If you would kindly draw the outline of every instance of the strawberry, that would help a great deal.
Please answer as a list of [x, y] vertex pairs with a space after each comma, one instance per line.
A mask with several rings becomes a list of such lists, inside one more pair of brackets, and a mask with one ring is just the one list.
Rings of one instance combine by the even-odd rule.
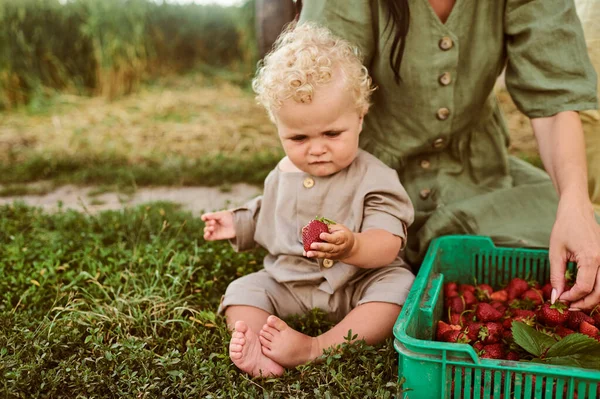
[[542, 292], [534, 288], [532, 288], [525, 291], [521, 297], [521, 298], [525, 300], [530, 300], [532, 301], [534, 305], [541, 305], [544, 301]]
[[473, 344], [473, 347], [476, 351], [478, 353], [482, 350], [484, 346], [482, 342], [480, 341], [478, 341]]
[[594, 307], [590, 313], [590, 316], [594, 319], [596, 327], [600, 327], [600, 304]]
[[537, 312], [538, 320], [547, 325], [553, 327], [563, 324], [569, 319], [569, 313], [567, 309], [567, 305], [561, 302], [557, 301], [552, 305], [549, 303], [544, 303]]
[[489, 304], [484, 302], [480, 302], [477, 306], [475, 313], [478, 321], [486, 322], [491, 321], [496, 321], [502, 319], [502, 313], [497, 310]]
[[457, 296], [453, 297], [447, 298], [446, 305], [450, 310], [451, 312], [456, 313], [462, 313], [466, 308], [466, 306], [464, 298], [460, 296]]
[[600, 332], [598, 328], [591, 324], [585, 321], [582, 321], [579, 326], [579, 332], [583, 334], [584, 334], [596, 339], [596, 340], [600, 340]]
[[495, 343], [497, 344], [493, 344], [485, 345], [482, 350], [483, 354], [482, 353], [481, 358], [496, 359], [500, 359], [504, 358], [504, 349], [502, 344]]
[[580, 311], [572, 311], [574, 312], [569, 312], [569, 316], [568, 320], [566, 324], [570, 329], [577, 330], [579, 329], [579, 326], [582, 321], [585, 321], [590, 324], [593, 325], [595, 324], [595, 320], [591, 317]]
[[319, 238], [321, 233], [328, 233], [329, 229], [328, 224], [336, 224], [330, 220], [321, 217], [317, 217], [302, 228], [302, 238], [304, 249], [306, 252], [310, 251], [311, 244], [315, 242], [324, 242]]
[[562, 338], [566, 337], [568, 335], [575, 333], [575, 331], [569, 328], [567, 328], [561, 325], [560, 325], [558, 326], [557, 326], [555, 331], [557, 335], [561, 337]]
[[475, 286], [468, 284], [460, 284], [458, 288], [459, 292], [465, 293], [463, 292], [468, 291], [472, 293], [475, 293]]
[[461, 327], [456, 325], [451, 325], [446, 323], [442, 321], [438, 321], [438, 324], [436, 334], [436, 339], [441, 341], [443, 339], [443, 335], [449, 331], [453, 331], [453, 330], [457, 331], [461, 329]]
[[465, 331], [470, 339], [473, 341], [477, 340], [479, 337], [479, 333], [482, 326], [483, 328], [483, 323], [479, 322], [471, 322], [467, 324], [467, 327]]
[[508, 294], [508, 300], [510, 300], [518, 298], [525, 292], [530, 288], [528, 282], [521, 278], [515, 277], [509, 283], [506, 289]]
[[485, 301], [489, 300], [490, 296], [493, 292], [493, 288], [490, 285], [486, 284], [480, 284], [476, 286], [475, 294], [480, 301]]
[[546, 283], [542, 288], [542, 293], [545, 301], [550, 301], [551, 297], [552, 287], [551, 283]]
[[520, 359], [519, 355], [515, 352], [513, 351], [509, 351], [506, 355], [506, 360], [510, 360], [515, 361], [521, 360]]
[[442, 340], [446, 342], [459, 343], [468, 343], [471, 341], [470, 340], [466, 334], [462, 331], [458, 330], [452, 330], [447, 332], [443, 335]]
[[506, 302], [508, 299], [508, 292], [504, 289], [501, 290], [493, 292], [490, 296], [490, 299], [495, 301]]
[[493, 322], [489, 322], [480, 328], [479, 337], [483, 344], [487, 345], [496, 343], [500, 342], [503, 336], [503, 326], [499, 323]]
[[444, 284], [444, 297], [447, 298], [455, 296], [458, 296], [458, 286], [456, 282], [452, 282]]
[[505, 303], [498, 301], [493, 301], [489, 304], [501, 313], [505, 313], [507, 309]]
[[531, 310], [519, 309], [513, 309], [511, 314], [515, 317], [528, 318], [534, 319], [536, 317], [536, 313], [535, 312]]
[[463, 291], [462, 296], [463, 297], [466, 308], [472, 308], [473, 306], [474, 305], [478, 303], [478, 300], [474, 293], [470, 291]]

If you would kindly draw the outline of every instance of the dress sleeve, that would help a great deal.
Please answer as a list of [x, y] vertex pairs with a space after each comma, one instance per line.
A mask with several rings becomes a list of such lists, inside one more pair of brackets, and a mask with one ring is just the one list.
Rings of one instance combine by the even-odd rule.
[[254, 235], [256, 228], [256, 222], [261, 206], [262, 200], [262, 196], [258, 196], [244, 205], [232, 210], [233, 214], [234, 225], [236, 233], [236, 237], [230, 240], [230, 243], [235, 251], [239, 252], [255, 248], [256, 244], [254, 240]]
[[366, 0], [304, 0], [299, 23], [308, 22], [313, 22], [326, 27], [332, 31], [332, 33], [344, 39], [357, 46], [360, 50], [364, 65], [369, 66], [375, 50], [375, 37], [374, 33], [377, 28], [376, 23], [373, 19], [372, 1]]
[[559, 112], [572, 110], [577, 111], [597, 108], [596, 82], [597, 78], [587, 52], [583, 31], [572, 0], [507, 0], [504, 18], [508, 60], [506, 75], [506, 86], [519, 110], [531, 118], [551, 116]]
[[363, 217], [361, 228], [361, 232], [371, 229], [382, 229], [402, 238], [404, 248], [407, 240], [407, 229], [414, 219], [414, 211], [413, 206], [406, 191], [400, 182], [396, 171], [391, 169], [382, 170], [380, 169], [373, 173], [368, 173], [364, 180], [367, 180], [367, 191], [365, 195]]

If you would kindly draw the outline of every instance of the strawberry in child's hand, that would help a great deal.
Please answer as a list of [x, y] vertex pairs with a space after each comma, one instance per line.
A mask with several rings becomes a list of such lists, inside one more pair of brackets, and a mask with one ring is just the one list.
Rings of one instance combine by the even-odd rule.
[[547, 325], [553, 327], [564, 324], [569, 318], [569, 313], [567, 309], [567, 305], [561, 302], [557, 301], [552, 305], [549, 303], [544, 303], [537, 312], [538, 320]]
[[328, 233], [329, 229], [328, 225], [336, 223], [326, 218], [317, 217], [302, 228], [302, 238], [304, 249], [307, 253], [311, 248], [311, 244], [314, 242], [324, 242], [319, 237], [321, 233]]

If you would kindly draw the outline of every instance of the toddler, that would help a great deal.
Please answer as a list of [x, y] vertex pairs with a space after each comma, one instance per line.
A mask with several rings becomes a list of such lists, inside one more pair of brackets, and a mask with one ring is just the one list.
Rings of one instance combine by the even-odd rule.
[[[376, 344], [391, 336], [392, 329], [414, 279], [412, 272], [400, 255], [406, 241], [407, 227], [413, 220], [413, 208], [396, 172], [371, 155], [359, 148], [359, 138], [372, 91], [371, 80], [355, 48], [345, 41], [332, 35], [327, 29], [309, 24], [288, 27], [281, 35], [259, 69], [253, 82], [258, 101], [264, 106], [275, 125], [286, 155], [265, 180], [263, 195], [236, 209], [204, 214], [204, 239], [209, 240], [229, 239], [235, 249], [241, 251], [259, 245], [267, 250], [263, 269], [234, 281], [228, 286], [219, 308], [233, 332], [229, 347], [230, 358], [238, 368], [252, 376], [280, 376], [285, 370], [314, 360], [327, 348], [343, 343], [349, 330], [369, 344]], [[338, 324], [320, 336], [310, 337], [291, 328], [281, 319], [306, 312], [313, 308], [321, 308]], [[302, 241], [302, 230], [317, 214], [336, 222], [305, 253]]]

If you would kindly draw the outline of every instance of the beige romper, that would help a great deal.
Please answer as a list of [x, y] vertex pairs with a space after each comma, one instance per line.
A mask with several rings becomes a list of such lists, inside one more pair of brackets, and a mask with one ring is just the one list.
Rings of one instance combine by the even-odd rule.
[[405, 244], [407, 227], [413, 220], [413, 206], [395, 171], [365, 151], [359, 150], [357, 157], [350, 166], [331, 176], [317, 177], [300, 172], [282, 172], [278, 166], [266, 177], [263, 195], [234, 210], [236, 237], [231, 243], [235, 250], [241, 251], [260, 246], [269, 251], [264, 260], [264, 269], [237, 279], [228, 286], [219, 308], [219, 314], [230, 305], [254, 306], [281, 317], [305, 313], [314, 308], [323, 309], [333, 320], [340, 320], [353, 308], [363, 303], [377, 301], [403, 305], [415, 276], [399, 254], [393, 263], [385, 267], [374, 269], [363, 269], [338, 261], [309, 259], [303, 256], [301, 228], [317, 215], [326, 217], [344, 225], [352, 231], [361, 232], [371, 229], [383, 229], [401, 238]]

